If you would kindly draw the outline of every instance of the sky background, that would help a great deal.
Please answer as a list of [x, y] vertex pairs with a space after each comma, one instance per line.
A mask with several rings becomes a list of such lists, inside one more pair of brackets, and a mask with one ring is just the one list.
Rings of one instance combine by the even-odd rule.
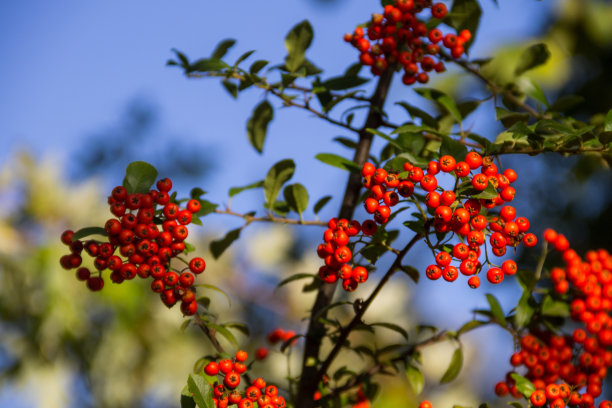
[[[281, 62], [286, 53], [282, 40], [293, 25], [308, 17], [316, 34], [307, 57], [325, 70], [323, 78], [340, 74], [357, 59], [356, 51], [342, 41], [342, 36], [380, 9], [378, 1], [354, 0], [319, 1], [307, 0], [224, 1], [186, 0], [171, 2], [135, 0], [125, 1], [0, 1], [0, 164], [4, 165], [12, 155], [25, 150], [38, 157], [55, 156], [68, 168], [76, 153], [85, 149], [95, 135], [113, 132], [122, 122], [130, 105], [141, 102], [151, 107], [157, 116], [151, 138], [142, 141], [142, 149], [154, 162], [164, 162], [164, 154], [154, 147], [176, 144], [195, 147], [202, 156], [195, 159], [211, 161], [213, 168], [199, 184], [209, 192], [211, 201], [225, 203], [229, 187], [246, 184], [263, 178], [272, 164], [287, 157], [296, 159], [297, 168], [293, 181], [305, 184], [309, 191], [311, 203], [326, 194], [335, 194], [346, 180], [346, 173], [316, 161], [313, 156], [321, 152], [349, 153], [329, 140], [343, 132], [304, 113], [280, 108], [276, 100], [270, 100], [275, 106], [275, 119], [270, 125], [263, 156], [257, 154], [246, 141], [246, 122], [254, 105], [262, 100], [262, 93], [256, 90], [244, 92], [237, 101], [231, 98], [215, 80], [187, 80], [180, 69], [164, 65], [173, 56], [172, 47], [181, 50], [193, 60], [209, 55], [217, 43], [226, 38], [235, 38], [239, 41], [226, 58], [232, 62], [245, 51], [258, 50], [249, 60], [266, 59], [275, 64]], [[473, 57], [487, 57], [499, 44], [526, 40], [535, 35], [546, 13], [557, 1], [500, 0], [497, 7], [492, 0], [483, 0], [484, 19], [472, 50]], [[411, 89], [400, 84], [397, 77], [389, 100], [414, 99]], [[116, 172], [102, 176], [102, 182], [111, 187], [126, 164]], [[471, 293], [465, 284], [453, 296], [461, 297]], [[252, 209], [253, 203], [237, 203], [237, 209]], [[340, 200], [336, 197], [328, 210], [335, 212]], [[470, 304], [458, 308], [462, 313], [474, 307]], [[232, 224], [225, 219], [213, 222]]]

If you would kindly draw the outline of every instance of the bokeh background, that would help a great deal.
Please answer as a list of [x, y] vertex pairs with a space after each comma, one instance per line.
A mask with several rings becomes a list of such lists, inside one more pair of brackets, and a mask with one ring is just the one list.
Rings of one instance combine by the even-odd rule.
[[[283, 38], [292, 26], [307, 17], [316, 34], [308, 55], [331, 78], [356, 60], [355, 52], [341, 38], [380, 7], [374, 0], [281, 0], [222, 2], [186, 0], [180, 2], [120, 1], [91, 2], [34, 0], [0, 3], [0, 317], [0, 407], [173, 407], [196, 359], [212, 351], [196, 329], [181, 330], [182, 317], [177, 309], [167, 310], [143, 283], [111, 285], [93, 295], [68, 272], [61, 269], [58, 260], [65, 250], [58, 238], [62, 230], [104, 223], [106, 216], [105, 196], [121, 180], [126, 165], [135, 159], [154, 163], [161, 175], [171, 177], [183, 197], [193, 185], [205, 189], [209, 200], [225, 206], [228, 189], [262, 179], [273, 162], [292, 156], [298, 165], [293, 181], [307, 186], [311, 204], [327, 193], [335, 197], [319, 215], [323, 219], [335, 216], [347, 174], [313, 159], [320, 152], [350, 153], [330, 140], [344, 132], [306, 114], [278, 107], [262, 156], [247, 145], [246, 120], [263, 96], [259, 91], [244, 92], [234, 101], [216, 81], [189, 80], [177, 69], [164, 65], [175, 47], [194, 59], [209, 55], [216, 44], [227, 37], [239, 40], [228, 60], [255, 49], [253, 58], [281, 62], [285, 54]], [[491, 68], [503, 81], [524, 46], [545, 41], [553, 55], [547, 64], [527, 75], [541, 85], [550, 100], [567, 93], [585, 98], [571, 113], [585, 120], [612, 107], [612, 4], [602, 0], [481, 0], [484, 18], [470, 55], [477, 58], [496, 56]], [[210, 294], [221, 319], [248, 322], [253, 336], [237, 338], [249, 352], [264, 344], [263, 335], [276, 326], [303, 332], [313, 293], [302, 294], [302, 283], [296, 282], [274, 291], [277, 282], [295, 272], [314, 272], [319, 266], [314, 251], [321, 229], [257, 224], [246, 229], [234, 247], [216, 262], [207, 253], [207, 242], [240, 225], [240, 220], [211, 215], [193, 234], [209, 265], [204, 279], [225, 289], [232, 299], [230, 307], [222, 295]], [[519, 169], [516, 208], [529, 217], [536, 232], [552, 225], [567, 235], [576, 248], [610, 247], [612, 180], [605, 162], [547, 155], [535, 158], [503, 157], [503, 164]], [[466, 336], [466, 366], [455, 384], [438, 386], [453, 349], [446, 343], [424, 351], [425, 394], [437, 407], [476, 406], [481, 400], [506, 406], [492, 397], [492, 388], [505, 374], [514, 345], [506, 332], [486, 328]], [[407, 326], [422, 323], [453, 329], [470, 319], [475, 308], [487, 306], [484, 294], [494, 289], [485, 283], [480, 291], [471, 291], [465, 283], [422, 282], [417, 286], [398, 276], [366, 318], [391, 321]], [[485, 95], [476, 82], [455, 71], [436, 79], [435, 84], [462, 101]], [[403, 378], [385, 381], [384, 393], [373, 403], [375, 407], [417, 406]], [[294, 374], [300, 361], [298, 349], [288, 357], [275, 349], [259, 372], [283, 384], [288, 359]], [[493, 140], [502, 129], [494, 120], [493, 108], [484, 105], [465, 122], [476, 132]], [[254, 190], [236, 197], [231, 207], [237, 211], [262, 210], [263, 192]], [[391, 115], [402, 115], [391, 103], [400, 99], [423, 104], [413, 91], [395, 81], [387, 106]], [[507, 312], [520, 296], [516, 282], [505, 282], [494, 290]], [[382, 332], [354, 338], [381, 346], [400, 340]], [[418, 247], [409, 261], [421, 270], [429, 262], [428, 253]], [[532, 254], [518, 254], [523, 264], [532, 262]], [[343, 363], [362, 364], [352, 355]], [[315, 218], [310, 208], [304, 217]]]

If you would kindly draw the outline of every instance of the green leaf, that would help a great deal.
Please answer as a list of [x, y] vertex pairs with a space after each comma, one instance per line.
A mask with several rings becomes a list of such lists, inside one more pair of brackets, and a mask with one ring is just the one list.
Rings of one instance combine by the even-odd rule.
[[313, 211], [316, 214], [318, 214], [321, 210], [332, 198], [331, 194], [323, 197], [316, 202], [314, 206]]
[[579, 95], [563, 95], [556, 100], [545, 112], [567, 112], [580, 105], [585, 102], [585, 98]]
[[234, 347], [238, 348], [238, 342], [234, 335], [225, 327], [224, 326], [210, 323], [207, 325], [212, 329], [213, 329], [231, 343]]
[[472, 320], [464, 324], [457, 332], [457, 336], [459, 336], [474, 329], [483, 325], [487, 324], [487, 322], [484, 322], [476, 320]]
[[283, 193], [285, 199], [290, 209], [298, 213], [301, 219], [301, 214], [305, 211], [308, 206], [309, 197], [306, 189], [303, 185], [299, 183], [295, 183], [287, 186], [284, 188]]
[[492, 199], [496, 198], [498, 194], [496, 190], [493, 186], [493, 185], [489, 183], [487, 187], [482, 191], [479, 193], [471, 195], [473, 197], [471, 198], [486, 199]]
[[507, 325], [507, 322], [499, 301], [496, 299], [494, 295], [490, 294], [486, 294], [486, 297], [491, 309], [491, 313], [500, 325], [505, 326]]
[[225, 327], [230, 328], [237, 330], [246, 336], [250, 336], [250, 332], [249, 328], [245, 324], [238, 322], [228, 322], [224, 324]]
[[287, 284], [288, 283], [298, 280], [309, 278], [316, 278], [316, 274], [306, 273], [296, 273], [298, 274], [294, 274], [283, 280], [277, 285], [277, 289]]
[[91, 235], [95, 235], [108, 236], [108, 235], [107, 231], [103, 228], [101, 227], [97, 227], [93, 226], [95, 227], [88, 227], [82, 228], [74, 232], [72, 239], [73, 242], [89, 236]]
[[229, 65], [222, 61], [217, 59], [199, 59], [189, 66], [188, 72], [202, 72], [219, 71], [224, 69], [229, 68]]
[[268, 64], [269, 62], [265, 60], [258, 60], [254, 62], [249, 69], [249, 72], [252, 74], [256, 74]]
[[267, 131], [268, 125], [274, 116], [274, 112], [273, 108], [267, 100], [265, 100], [257, 105], [247, 123], [247, 133], [249, 141], [256, 150], [257, 152], [262, 153]]
[[462, 116], [454, 100], [448, 95], [444, 95], [437, 99], [437, 100], [451, 115], [459, 124], [462, 120]]
[[541, 310], [542, 315], [548, 316], [567, 317], [570, 315], [569, 306], [566, 302], [554, 300], [549, 294], [544, 299], [542, 303]]
[[233, 187], [229, 189], [229, 197], [232, 197], [244, 191], [257, 188], [260, 188], [264, 186], [264, 182], [265, 181], [261, 180], [250, 184], [246, 186], [238, 187]]
[[286, 67], [289, 72], [295, 72], [306, 62], [305, 53], [311, 43], [314, 35], [312, 27], [308, 20], [304, 20], [292, 28], [285, 38], [285, 46], [288, 52], [285, 62]]
[[181, 393], [181, 408], [196, 408], [196, 404], [188, 387], [188, 385], [185, 385]]
[[535, 272], [527, 269], [519, 269], [517, 272], [517, 278], [520, 284], [525, 291], [531, 291], [535, 285], [537, 281], [536, 277]]
[[213, 388], [202, 376], [194, 374], [190, 374], [187, 383], [189, 391], [193, 394], [193, 399], [200, 408], [214, 408], [215, 404], [213, 400]]
[[271, 169], [268, 172], [264, 181], [264, 189], [266, 201], [268, 208], [272, 208], [275, 201], [283, 185], [293, 176], [295, 169], [295, 162], [291, 159], [286, 159], [280, 161], [273, 165]]
[[516, 373], [511, 373], [511, 377], [514, 379], [518, 390], [525, 398], [529, 398], [536, 389], [533, 383], [524, 377]]
[[528, 92], [530, 96], [540, 102], [545, 106], [549, 106], [549, 104], [546, 96], [544, 92], [538, 84], [533, 80], [532, 79], [531, 84], [533, 88]]
[[252, 55], [255, 51], [256, 50], [251, 50], [244, 53], [238, 58], [234, 64], [234, 67], [236, 67], [242, 62]]
[[424, 387], [425, 382], [424, 377], [422, 373], [419, 369], [412, 365], [408, 365], [406, 372], [406, 376], [409, 384], [411, 388], [415, 395], [419, 395], [422, 391]]
[[508, 402], [508, 405], [513, 407], [516, 408], [524, 408], [522, 404], [520, 402], [514, 401], [510, 401], [512, 402]]
[[355, 149], [358, 143], [353, 140], [345, 137], [338, 136], [333, 139], [335, 141], [346, 147], [351, 149]]
[[399, 102], [395, 104], [397, 104], [404, 108], [410, 115], [413, 119], [417, 117], [421, 119], [422, 123], [435, 129], [439, 128], [438, 127], [438, 122], [430, 115], [426, 112], [416, 107], [411, 105], [406, 102]]
[[376, 323], [373, 323], [368, 326], [373, 327], [374, 327], [378, 326], [383, 327], [396, 332], [400, 334], [407, 340], [408, 340], [408, 334], [406, 330], [400, 326], [396, 324], [387, 322], [380, 322]]
[[468, 151], [465, 145], [460, 142], [453, 139], [447, 136], [443, 136], [440, 148], [440, 156], [449, 155], [453, 157], [457, 162], [465, 160]]
[[237, 40], [231, 39], [226, 39], [222, 41], [216, 46], [216, 47], [211, 56], [211, 59], [216, 60], [220, 60], [225, 56], [227, 52], [231, 47], [235, 45], [236, 41]]
[[230, 298], [226, 292], [215, 286], [210, 284], [196, 284], [195, 287], [199, 287], [212, 290], [219, 293], [223, 295], [228, 303], [229, 306], [231, 306], [231, 302]]
[[505, 109], [500, 107], [496, 107], [496, 119], [502, 122], [503, 125], [507, 128], [512, 127], [515, 123], [520, 122], [527, 123], [530, 117], [529, 113], [524, 113], [509, 111]]
[[515, 323], [518, 328], [522, 328], [529, 322], [535, 311], [535, 308], [533, 304], [533, 299], [529, 290], [525, 290], [522, 295], [517, 305], [515, 315]]
[[344, 90], [360, 86], [368, 82], [370, 79], [356, 76], [337, 76], [329, 79], [319, 84], [324, 87], [328, 90]]
[[606, 115], [605, 119], [604, 128], [604, 132], [612, 132], [612, 109], [610, 109]]
[[198, 187], [194, 187], [190, 192], [190, 197], [193, 199], [199, 199], [201, 196], [206, 194], [206, 192], [202, 189]]
[[237, 98], [238, 94], [238, 86], [231, 81], [226, 79], [221, 82], [222, 85], [226, 90], [233, 98]]
[[[461, 122], [462, 118], [453, 98], [443, 92], [436, 89], [430, 88], [415, 88], [415, 92], [416, 92], [423, 97], [431, 101], [436, 103], [439, 107], [448, 112], [453, 118], [456, 122]], [[437, 129], [440, 126], [436, 126]]]
[[533, 45], [529, 47], [523, 52], [515, 69], [515, 75], [518, 76], [531, 69], [543, 64], [547, 61], [550, 56], [550, 52], [546, 44], [542, 43], [538, 43]]
[[407, 275], [416, 283], [418, 283], [420, 277], [420, 273], [417, 269], [412, 266], [406, 265], [401, 265], [400, 267], [403, 272]]
[[453, 381], [457, 377], [461, 370], [463, 362], [463, 353], [461, 348], [457, 348], [454, 352], [452, 356], [451, 361], [446, 371], [442, 377], [439, 383], [445, 383]]
[[445, 20], [451, 27], [455, 28], [458, 33], [464, 29], [468, 29], [472, 35], [470, 40], [464, 46], [467, 51], [475, 39], [477, 33], [482, 12], [477, 0], [455, 0]]
[[361, 170], [359, 166], [354, 162], [350, 160], [335, 154], [329, 153], [320, 153], [315, 156], [315, 158], [324, 163], [353, 173], [359, 173]]
[[214, 258], [218, 259], [222, 254], [233, 242], [239, 238], [241, 230], [241, 227], [236, 229], [232, 230], [227, 233], [224, 238], [217, 240], [212, 241], [209, 246], [211, 252]]
[[136, 161], [129, 164], [126, 169], [126, 173], [123, 181], [123, 185], [129, 194], [140, 193], [147, 193], [153, 185], [158, 175], [158, 173], [154, 166], [144, 161]]

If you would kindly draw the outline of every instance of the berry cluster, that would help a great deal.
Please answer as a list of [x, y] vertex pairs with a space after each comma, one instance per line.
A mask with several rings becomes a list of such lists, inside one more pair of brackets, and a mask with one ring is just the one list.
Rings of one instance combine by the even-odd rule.
[[[108, 220], [103, 227], [109, 239], [105, 242], [73, 239], [74, 232], [70, 230], [64, 231], [60, 240], [70, 247], [71, 254], [63, 256], [59, 261], [65, 269], [77, 268], [76, 275], [79, 280], [86, 281], [87, 287], [93, 291], [101, 290], [105, 284], [101, 273], [109, 268], [111, 281], [118, 283], [136, 278], [152, 278], [151, 288], [155, 293], [160, 293], [163, 303], [171, 307], [181, 299], [181, 310], [184, 315], [193, 315], [197, 309], [195, 294], [192, 289], [195, 275], [204, 271], [206, 264], [202, 258], [196, 257], [190, 261], [188, 267], [180, 271], [170, 267], [171, 260], [185, 251], [186, 246], [184, 241], [188, 234], [187, 225], [191, 223], [193, 215], [200, 210], [200, 201], [193, 199], [187, 203], [186, 209], [182, 209], [171, 200], [169, 193], [172, 187], [171, 179], [165, 178], [157, 182], [155, 189], [145, 194], [129, 194], [124, 186], [116, 186], [108, 198], [111, 213], [116, 217]], [[93, 258], [94, 272], [85, 267], [81, 267], [83, 250]]]
[[357, 27], [352, 34], [346, 34], [344, 40], [350, 43], [360, 52], [360, 64], [371, 66], [371, 70], [374, 75], [381, 75], [388, 67], [399, 63], [404, 71], [402, 79], [404, 84], [410, 85], [416, 82], [425, 83], [429, 80], [429, 71], [443, 72], [445, 68], [444, 62], [439, 59], [441, 45], [449, 50], [451, 57], [456, 59], [465, 53], [464, 44], [470, 40], [471, 34], [469, 30], [462, 30], [459, 34], [453, 33], [443, 34], [439, 28], [427, 28], [432, 24], [427, 24], [419, 19], [417, 15], [426, 9], [430, 9], [432, 18], [443, 20], [447, 13], [447, 7], [442, 3], [432, 4], [431, 0], [396, 0], [394, 5], [385, 6], [383, 14], [373, 14], [371, 21], [367, 24], [367, 34], [362, 27]]
[[365, 267], [361, 266], [352, 266], [348, 264], [352, 257], [352, 251], [348, 245], [350, 237], [354, 237], [361, 233], [368, 236], [374, 234], [377, 228], [376, 224], [371, 221], [365, 221], [362, 226], [357, 220], [350, 221], [343, 219], [331, 218], [328, 223], [328, 229], [325, 230], [323, 237], [324, 243], [320, 244], [317, 249], [317, 253], [320, 258], [324, 259], [325, 265], [321, 266], [319, 270], [319, 276], [325, 283], [333, 283], [341, 278], [344, 290], [351, 292], [355, 290], [359, 284], [367, 281], [369, 273]]
[[[580, 325], [569, 335], [556, 335], [548, 329], [542, 330], [535, 328], [521, 338], [520, 345], [522, 349], [511, 356], [510, 363], [515, 367], [525, 366], [527, 370], [526, 377], [532, 381], [536, 389], [530, 397], [532, 405], [539, 407], [548, 403], [548, 407], [561, 408], [567, 405], [586, 408], [594, 406], [594, 399], [600, 395], [602, 382], [606, 376], [608, 368], [612, 365], [612, 319], [609, 314], [612, 309], [612, 257], [606, 250], [588, 251], [585, 261], [570, 247], [567, 238], [551, 229], [544, 232], [544, 239], [560, 252], [566, 265], [565, 269], [553, 268], [550, 273], [554, 292], [568, 297], [572, 319]], [[517, 394], [516, 387], [510, 377], [506, 382], [501, 382], [496, 385], [496, 393], [501, 396], [510, 392]], [[602, 401], [598, 407], [612, 407], [611, 401]]]
[[[296, 335], [295, 331], [291, 330], [284, 330], [281, 328], [276, 328], [267, 335], [267, 340], [272, 346], [280, 342], [286, 342], [295, 337]], [[290, 343], [291, 347], [297, 343], [297, 338]]]
[[257, 378], [248, 386], [242, 392], [236, 388], [240, 385], [243, 374], [248, 381], [246, 374], [247, 366], [245, 363], [248, 356], [246, 351], [239, 350], [236, 354], [234, 359], [225, 359], [217, 362], [211, 361], [205, 366], [204, 371], [208, 376], [217, 376], [218, 381], [213, 386], [213, 391], [214, 395], [213, 400], [216, 408], [225, 408], [231, 405], [236, 405], [240, 408], [252, 408], [256, 406], [263, 408], [284, 408], [286, 405], [285, 400], [282, 396], [278, 395], [278, 388], [273, 385], [267, 385], [265, 381], [261, 378]]
[[[460, 272], [469, 277], [468, 284], [474, 288], [480, 287], [479, 273], [483, 266], [480, 260], [487, 238], [491, 246], [491, 252], [498, 257], [504, 256], [508, 247], [514, 248], [522, 241], [526, 247], [533, 247], [537, 241], [534, 234], [528, 233], [529, 221], [524, 217], [517, 217], [515, 208], [504, 204], [514, 199], [515, 190], [511, 185], [517, 178], [516, 172], [510, 168], [500, 173], [490, 157], [483, 157], [475, 152], [469, 152], [463, 161], [457, 162], [451, 155], [444, 155], [437, 161], [431, 161], [425, 170], [406, 162], [403, 166], [404, 173], [389, 172], [370, 163], [363, 164], [362, 172], [365, 187], [371, 191], [370, 196], [364, 200], [365, 209], [379, 225], [386, 223], [391, 215], [391, 208], [400, 202], [400, 197], [411, 198], [417, 186], [426, 193], [424, 203], [433, 216], [433, 226], [438, 233], [454, 232], [460, 241], [452, 246], [446, 243], [442, 251], [435, 253], [436, 246], [427, 241], [434, 252], [436, 263], [427, 267], [426, 274], [429, 279], [435, 280], [441, 277], [448, 281], [456, 280]], [[487, 270], [487, 279], [494, 284], [501, 282], [505, 275], [513, 275], [517, 269], [516, 262], [507, 259], [500, 267], [494, 265]], [[446, 190], [439, 186], [437, 175], [445, 173], [454, 174], [454, 189]], [[488, 210], [501, 207], [498, 215], [488, 215]], [[454, 258], [459, 262], [459, 268], [450, 264]], [[488, 188], [492, 197], [482, 194]], [[477, 169], [481, 172], [472, 175]]]

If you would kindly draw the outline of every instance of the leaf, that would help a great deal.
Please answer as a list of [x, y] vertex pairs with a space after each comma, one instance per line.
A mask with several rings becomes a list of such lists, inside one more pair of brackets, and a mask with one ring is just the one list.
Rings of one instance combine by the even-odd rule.
[[400, 267], [403, 272], [407, 275], [416, 283], [418, 283], [420, 276], [420, 275], [419, 271], [415, 268], [411, 266], [407, 265], [401, 265]]
[[222, 61], [217, 59], [199, 59], [189, 66], [188, 72], [202, 72], [219, 71], [224, 69], [229, 68], [229, 65]]
[[217, 292], [223, 295], [228, 303], [229, 306], [231, 306], [231, 302], [230, 298], [226, 292], [215, 286], [210, 284], [196, 284], [195, 287], [200, 287], [212, 290]]
[[181, 397], [180, 401], [181, 405], [181, 408], [196, 408], [196, 404], [188, 387], [188, 385], [185, 385], [181, 393]]
[[487, 324], [487, 322], [484, 322], [476, 320], [472, 320], [464, 324], [457, 332], [457, 336], [459, 336], [474, 329], [483, 325]]
[[543, 64], [547, 61], [550, 56], [550, 52], [546, 44], [542, 43], [538, 43], [533, 45], [529, 47], [523, 52], [515, 69], [515, 75], [518, 76], [531, 69]]
[[237, 98], [238, 94], [238, 89], [237, 85], [232, 82], [231, 81], [226, 79], [221, 82], [222, 85], [226, 90], [233, 98]]
[[485, 190], [484, 190], [479, 193], [471, 195], [473, 197], [471, 198], [486, 199], [492, 199], [497, 198], [498, 194], [496, 190], [493, 186], [493, 185], [489, 183]]
[[518, 391], [522, 394], [528, 399], [536, 389], [533, 383], [524, 377], [516, 373], [511, 373], [511, 376], [515, 381]]
[[322, 209], [332, 198], [332, 196], [331, 195], [327, 195], [318, 200], [315, 204], [313, 210], [314, 214], [318, 214]]
[[73, 242], [89, 236], [91, 235], [95, 235], [108, 236], [108, 235], [107, 231], [103, 228], [101, 227], [97, 227], [93, 226], [95, 227], [88, 227], [82, 228], [74, 232], [72, 239]]
[[512, 402], [508, 402], [508, 405], [513, 407], [516, 408], [524, 408], [522, 404], [520, 402], [516, 401], [510, 401]]
[[612, 109], [610, 109], [606, 115], [604, 125], [604, 132], [612, 132]]
[[296, 273], [298, 274], [294, 274], [283, 280], [278, 284], [276, 288], [279, 288], [291, 282], [302, 279], [311, 278], [316, 278], [316, 274], [306, 273]]
[[566, 302], [554, 300], [549, 294], [544, 299], [542, 303], [541, 310], [542, 315], [548, 316], [567, 317], [570, 315], [569, 306]]
[[249, 141], [260, 155], [263, 151], [263, 147], [265, 140], [269, 122], [274, 118], [274, 110], [268, 101], [266, 100], [257, 105], [247, 123], [247, 133]]
[[308, 20], [304, 20], [292, 28], [285, 38], [285, 46], [288, 52], [285, 62], [286, 67], [289, 72], [295, 72], [306, 62], [305, 53], [312, 41], [314, 35], [312, 27]]
[[234, 335], [226, 328], [224, 326], [210, 323], [207, 325], [212, 329], [213, 329], [231, 343], [234, 347], [238, 348], [238, 342]]
[[455, 102], [449, 95], [444, 95], [437, 99], [437, 100], [451, 115], [459, 124], [462, 120], [462, 116]]
[[438, 122], [430, 115], [426, 112], [417, 107], [411, 105], [406, 102], [399, 102], [395, 104], [402, 106], [410, 115], [414, 119], [416, 116], [422, 120], [422, 123], [435, 129], [439, 128], [438, 127]]
[[198, 218], [205, 216], [215, 211], [215, 210], [218, 206], [218, 205], [208, 201], [199, 199], [200, 205], [200, 209], [194, 216]]
[[461, 370], [463, 362], [463, 353], [461, 348], [457, 348], [454, 352], [452, 356], [451, 361], [446, 371], [442, 377], [439, 383], [445, 383], [450, 382], [456, 378]]
[[549, 104], [546, 96], [544, 92], [538, 84], [533, 80], [532, 79], [531, 84], [533, 88], [529, 91], [529, 96], [530, 96], [540, 102], [545, 106], [549, 106]]
[[215, 404], [213, 400], [213, 391], [212, 387], [202, 376], [194, 374], [190, 374], [187, 383], [189, 391], [193, 394], [193, 399], [200, 408], [214, 408]]
[[273, 165], [271, 169], [268, 172], [264, 181], [264, 190], [266, 201], [268, 208], [272, 208], [275, 201], [283, 185], [293, 176], [295, 169], [295, 162], [291, 159], [286, 159], [280, 161]]
[[532, 306], [533, 301], [529, 290], [525, 290], [522, 295], [517, 305], [515, 315], [515, 323], [517, 328], [521, 328], [525, 326], [529, 322], [535, 311], [533, 304]]
[[158, 175], [158, 173], [154, 166], [144, 161], [134, 161], [127, 166], [123, 184], [129, 194], [140, 193], [147, 193], [153, 185]]
[[299, 183], [295, 183], [287, 186], [284, 188], [283, 193], [285, 199], [290, 209], [298, 213], [301, 219], [301, 214], [305, 211], [308, 206], [309, 197], [306, 189], [303, 185]]
[[268, 64], [269, 62], [265, 60], [258, 60], [254, 62], [249, 69], [249, 72], [252, 74], [256, 74]]
[[406, 330], [400, 326], [396, 324], [387, 322], [380, 322], [376, 323], [373, 323], [368, 326], [373, 327], [374, 327], [378, 326], [383, 327], [396, 332], [400, 334], [407, 340], [408, 340], [408, 334]]
[[477, 0], [455, 0], [445, 20], [451, 27], [455, 28], [458, 33], [464, 29], [468, 29], [472, 35], [470, 40], [464, 46], [466, 50], [468, 50], [475, 38], [477, 33], [482, 12]]
[[229, 197], [232, 197], [244, 191], [251, 189], [260, 188], [264, 186], [264, 182], [265, 181], [261, 180], [250, 184], [246, 186], [238, 187], [233, 187], [229, 189]]
[[225, 327], [235, 329], [239, 331], [243, 334], [248, 337], [250, 336], [250, 332], [249, 328], [245, 324], [237, 322], [229, 322], [224, 324]]
[[220, 60], [225, 56], [227, 52], [231, 47], [235, 45], [236, 41], [237, 40], [231, 39], [226, 39], [222, 41], [216, 46], [216, 47], [211, 56], [211, 59], [216, 60]]
[[350, 160], [335, 154], [329, 153], [320, 153], [315, 156], [315, 158], [324, 163], [353, 173], [359, 173], [361, 169], [356, 163]]
[[422, 391], [424, 387], [425, 382], [424, 377], [422, 373], [419, 369], [412, 365], [408, 365], [406, 372], [406, 376], [409, 384], [411, 388], [415, 395], [419, 395]]
[[236, 67], [242, 62], [252, 55], [255, 51], [256, 50], [251, 50], [244, 53], [238, 58], [234, 64], [234, 67]]
[[494, 295], [490, 294], [486, 294], [486, 297], [491, 309], [491, 312], [493, 316], [497, 321], [500, 325], [505, 326], [507, 325], [507, 320], [506, 322], [505, 316], [501, 307], [498, 300], [496, 299]]
[[190, 197], [193, 199], [199, 199], [201, 196], [206, 194], [206, 192], [202, 189], [198, 187], [194, 187], [190, 192]]
[[520, 122], [527, 123], [530, 117], [528, 113], [524, 113], [509, 111], [505, 109], [500, 107], [496, 107], [496, 119], [502, 122], [503, 125], [507, 128], [512, 127], [515, 123]]
[[517, 272], [517, 278], [519, 282], [523, 289], [527, 291], [531, 291], [535, 285], [537, 281], [536, 277], [535, 272], [530, 270], [524, 269], [519, 269]]
[[585, 98], [579, 95], [563, 95], [554, 102], [545, 112], [564, 112], [566, 113], [572, 109], [584, 103], [585, 102]]
[[331, 78], [319, 84], [328, 90], [344, 90], [360, 86], [368, 82], [370, 79], [356, 76], [351, 76], [345, 75]]
[[443, 136], [440, 148], [440, 156], [449, 155], [453, 157], [457, 162], [465, 160], [468, 151], [465, 145], [460, 142], [453, 139], [447, 136]]
[[214, 258], [218, 259], [222, 254], [233, 242], [239, 238], [241, 230], [241, 227], [236, 229], [232, 230], [227, 233], [224, 238], [217, 240], [212, 241], [209, 246], [211, 252]]

